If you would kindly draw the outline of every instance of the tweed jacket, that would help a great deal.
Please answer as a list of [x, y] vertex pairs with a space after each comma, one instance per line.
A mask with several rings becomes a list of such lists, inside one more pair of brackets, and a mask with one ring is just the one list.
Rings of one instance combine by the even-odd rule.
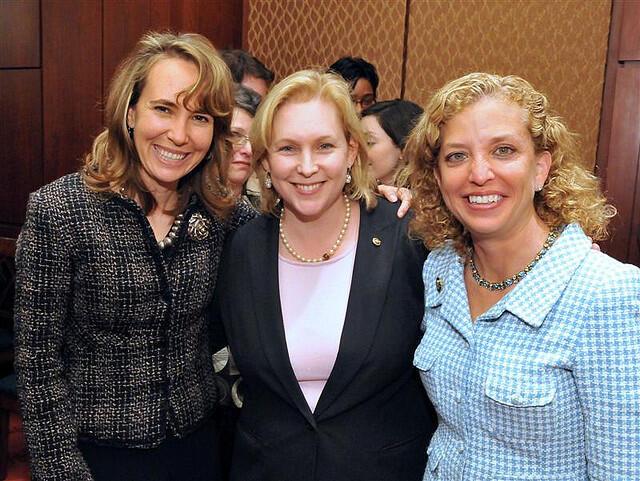
[[[232, 353], [243, 378], [244, 402], [237, 425], [231, 473], [231, 481], [418, 481], [425, 468], [427, 443], [435, 427], [435, 417], [412, 363], [413, 353], [421, 337], [420, 324], [423, 314], [421, 270], [427, 252], [420, 243], [408, 239], [406, 233], [408, 219], [397, 220], [395, 206], [381, 199], [376, 208], [368, 212], [361, 204], [358, 240], [347, 309], [336, 361], [314, 411], [310, 410], [290, 363], [281, 308], [278, 281], [278, 220], [272, 216], [261, 216], [242, 227], [231, 238], [221, 266], [214, 306], [219, 303], [216, 315], [224, 321]], [[252, 256], [241, 255], [248, 250], [254, 252]]]
[[[148, 448], [156, 446], [169, 435], [181, 437], [196, 428], [214, 409], [217, 397], [209, 343], [209, 330], [204, 314], [212, 295], [225, 234], [256, 214], [239, 206], [226, 224], [208, 214], [196, 195], [191, 199], [173, 245], [161, 251], [143, 211], [133, 200], [116, 194], [100, 194], [89, 191], [79, 173], [60, 178], [31, 195], [25, 223], [17, 244], [16, 262], [17, 270], [15, 317], [17, 379], [33, 478], [64, 481], [93, 479], [77, 447], [78, 439], [114, 446]], [[188, 222], [199, 217], [201, 230], [198, 236]]]
[[570, 224], [524, 280], [472, 323], [469, 312], [462, 264], [458, 255], [450, 246], [432, 252], [424, 266], [425, 298], [424, 337], [416, 352], [414, 361], [439, 415], [439, 426], [429, 446], [429, 461], [423, 480], [472, 481], [640, 481], [640, 269], [619, 262], [591, 248], [591, 242], [577, 225]]

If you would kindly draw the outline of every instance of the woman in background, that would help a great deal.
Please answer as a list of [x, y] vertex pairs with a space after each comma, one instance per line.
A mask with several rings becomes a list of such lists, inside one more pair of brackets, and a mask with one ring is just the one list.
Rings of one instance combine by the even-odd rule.
[[419, 324], [424, 310], [420, 272], [427, 251], [407, 237], [407, 220], [397, 220], [394, 206], [373, 196], [374, 183], [368, 173], [365, 140], [345, 82], [333, 74], [304, 71], [293, 74], [274, 87], [263, 101], [252, 127], [251, 139], [258, 171], [264, 182], [262, 197], [264, 213], [230, 239], [218, 286], [215, 315], [224, 321], [231, 351], [243, 377], [244, 401], [237, 427], [230, 479], [240, 481], [348, 481], [370, 479], [390, 481], [420, 481], [426, 461], [426, 444], [435, 422], [411, 361], [420, 336]]
[[118, 68], [111, 84], [106, 105], [106, 128], [97, 138], [81, 172], [62, 177], [31, 195], [25, 223], [18, 241], [15, 322], [18, 389], [33, 480], [160, 481], [176, 479], [211, 481], [220, 478], [213, 415], [218, 396], [212, 367], [209, 328], [204, 315], [216, 282], [218, 264], [226, 233], [255, 214], [242, 204], [228, 217], [235, 202], [214, 179], [219, 179], [226, 148], [233, 106], [232, 85], [229, 71], [207, 38], [195, 34], [148, 33]]
[[393, 100], [378, 102], [362, 112], [362, 122], [367, 138], [367, 153], [372, 173], [378, 183], [392, 185], [404, 185], [406, 179], [396, 177], [406, 164], [403, 158], [402, 151], [405, 146], [407, 137], [424, 110], [414, 103], [409, 101], [397, 99]]
[[259, 191], [249, 189], [247, 183], [253, 174], [251, 145], [248, 135], [255, 115], [261, 99], [259, 95], [250, 89], [236, 83], [234, 95], [235, 99], [229, 141], [231, 145], [226, 164], [227, 172], [227, 179], [234, 196], [240, 198], [251, 206], [258, 208], [260, 203]]
[[448, 83], [434, 95], [407, 145], [417, 214], [411, 228], [433, 250], [424, 266], [425, 299], [424, 336], [413, 361], [438, 412], [439, 426], [429, 446], [429, 460], [424, 479], [572, 481], [601, 480], [640, 480], [640, 269], [623, 264], [591, 248], [591, 239], [604, 239], [609, 218], [616, 214], [599, 190], [598, 179], [582, 167], [573, 135], [550, 109], [546, 98], [520, 77], [473, 73]]
[[340, 58], [329, 67], [329, 71], [338, 74], [349, 84], [351, 97], [358, 115], [365, 109], [376, 103], [379, 80], [378, 74], [375, 66], [362, 58], [346, 56]]

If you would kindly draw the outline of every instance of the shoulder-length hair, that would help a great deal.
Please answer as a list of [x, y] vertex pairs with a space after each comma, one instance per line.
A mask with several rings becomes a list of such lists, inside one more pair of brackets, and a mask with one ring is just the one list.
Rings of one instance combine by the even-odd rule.
[[470, 105], [485, 97], [492, 97], [511, 102], [523, 108], [526, 113], [527, 125], [536, 153], [547, 151], [551, 154], [551, 168], [542, 190], [536, 193], [533, 202], [538, 215], [550, 228], [576, 222], [594, 241], [606, 238], [608, 221], [616, 214], [615, 208], [608, 204], [600, 189], [598, 179], [581, 164], [576, 135], [569, 131], [563, 120], [550, 109], [547, 98], [524, 79], [516, 76], [501, 76], [485, 73], [471, 73], [448, 83], [434, 94], [426, 106], [424, 114], [410, 136], [405, 151], [409, 164], [409, 179], [415, 197], [414, 204], [415, 216], [410, 225], [411, 232], [432, 249], [442, 246], [448, 240], [452, 240], [461, 253], [472, 241], [463, 226], [446, 207], [435, 178], [441, 144], [441, 129], [446, 122]]
[[262, 101], [252, 125], [250, 136], [253, 153], [253, 163], [261, 184], [262, 211], [277, 215], [279, 211], [277, 206], [279, 199], [274, 189], [264, 188], [265, 171], [262, 164], [268, 158], [272, 137], [274, 119], [280, 108], [288, 102], [304, 102], [317, 98], [330, 103], [336, 107], [347, 141], [354, 141], [358, 147], [355, 162], [351, 168], [352, 182], [345, 185], [345, 193], [353, 200], [364, 199], [367, 208], [373, 208], [376, 204], [376, 199], [374, 194], [375, 182], [369, 172], [366, 154], [366, 143], [360, 120], [356, 112], [350, 96], [348, 84], [336, 74], [310, 70], [303, 70], [290, 75], [276, 85]]
[[223, 185], [225, 177], [220, 166], [226, 154], [232, 111], [234, 103], [231, 77], [228, 69], [208, 39], [198, 34], [182, 34], [149, 32], [140, 39], [134, 49], [120, 64], [111, 82], [105, 106], [105, 128], [95, 139], [91, 151], [85, 156], [83, 172], [84, 180], [90, 189], [97, 192], [125, 192], [140, 199], [144, 211], [148, 212], [155, 207], [155, 201], [142, 182], [140, 176], [141, 164], [133, 141], [127, 130], [127, 114], [130, 107], [136, 105], [152, 68], [158, 61], [168, 58], [180, 58], [191, 62], [197, 67], [198, 75], [196, 82], [181, 94], [181, 100], [185, 105], [196, 105], [214, 118], [214, 133], [209, 152], [197, 167], [178, 183], [179, 200], [178, 210], [183, 208], [191, 193], [197, 193], [210, 211], [220, 216], [227, 215], [234, 202]]

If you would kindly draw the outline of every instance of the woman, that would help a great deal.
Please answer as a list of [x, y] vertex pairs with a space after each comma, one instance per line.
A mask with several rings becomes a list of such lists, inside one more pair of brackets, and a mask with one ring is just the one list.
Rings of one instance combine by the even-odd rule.
[[106, 106], [107, 127], [96, 139], [82, 171], [54, 181], [31, 196], [26, 221], [17, 244], [16, 341], [16, 373], [33, 480], [218, 480], [214, 425], [210, 419], [217, 400], [205, 308], [211, 299], [225, 233], [254, 215], [246, 206], [239, 206], [230, 218], [224, 220], [234, 201], [220, 194], [224, 189], [210, 180], [219, 178], [219, 165], [225, 154], [233, 105], [230, 73], [208, 40], [197, 34], [148, 33], [119, 67], [111, 85]]
[[375, 66], [362, 58], [346, 56], [339, 59], [329, 67], [329, 71], [338, 74], [349, 84], [351, 91], [351, 96], [356, 110], [359, 115], [365, 109], [375, 104], [377, 95], [377, 90], [379, 82], [379, 77]]
[[640, 472], [640, 271], [592, 249], [588, 234], [597, 241], [605, 236], [607, 221], [615, 212], [599, 191], [598, 180], [581, 166], [574, 139], [560, 118], [552, 113], [545, 97], [520, 77], [473, 73], [448, 83], [434, 95], [407, 145], [415, 191], [416, 216], [411, 227], [433, 251], [424, 266], [425, 298], [424, 336], [414, 358], [426, 389], [438, 412], [439, 426], [429, 446], [429, 460], [424, 479], [509, 480], [639, 480]]
[[[259, 174], [265, 182], [262, 197], [264, 214], [245, 226], [230, 240], [218, 285], [217, 316], [223, 318], [231, 350], [243, 378], [244, 401], [236, 433], [231, 479], [246, 481], [349, 481], [365, 479], [408, 481], [421, 479], [426, 459], [425, 449], [434, 421], [410, 360], [420, 336], [419, 323], [423, 310], [420, 268], [427, 251], [406, 236], [407, 220], [397, 220], [394, 207], [372, 195], [373, 182], [367, 172], [365, 140], [345, 82], [333, 74], [304, 71], [291, 75], [273, 88], [264, 100], [252, 125], [251, 140]], [[252, 249], [252, 256], [241, 255], [258, 244], [263, 250]]]
[[401, 185], [405, 182], [399, 175], [406, 163], [403, 158], [402, 151], [405, 146], [407, 137], [424, 110], [414, 103], [409, 101], [397, 99], [376, 103], [362, 112], [362, 123], [367, 136], [368, 156], [371, 170], [378, 183], [393, 185], [399, 180]]
[[252, 162], [252, 150], [248, 135], [255, 115], [260, 102], [260, 96], [250, 89], [239, 84], [235, 84], [235, 105], [231, 125], [230, 141], [232, 148], [227, 157], [227, 179], [230, 187], [235, 197], [240, 198], [249, 205], [257, 208], [260, 202], [259, 193], [248, 188], [247, 183], [253, 173]]

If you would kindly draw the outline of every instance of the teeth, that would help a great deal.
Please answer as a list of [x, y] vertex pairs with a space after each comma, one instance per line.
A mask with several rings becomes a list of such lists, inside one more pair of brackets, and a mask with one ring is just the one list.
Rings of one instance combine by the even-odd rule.
[[493, 203], [497, 202], [502, 199], [502, 195], [493, 194], [495, 195], [480, 195], [482, 196], [474, 195], [469, 195], [469, 202], [473, 204], [486, 204]]
[[300, 184], [296, 184], [296, 187], [300, 190], [304, 191], [305, 192], [310, 192], [316, 189], [320, 186], [320, 183], [316, 183], [314, 184], [306, 185]]
[[176, 161], [183, 160], [189, 154], [183, 153], [184, 154], [173, 153], [165, 150], [157, 146], [155, 146], [156, 150], [160, 155], [162, 157], [168, 160], [172, 160]]

